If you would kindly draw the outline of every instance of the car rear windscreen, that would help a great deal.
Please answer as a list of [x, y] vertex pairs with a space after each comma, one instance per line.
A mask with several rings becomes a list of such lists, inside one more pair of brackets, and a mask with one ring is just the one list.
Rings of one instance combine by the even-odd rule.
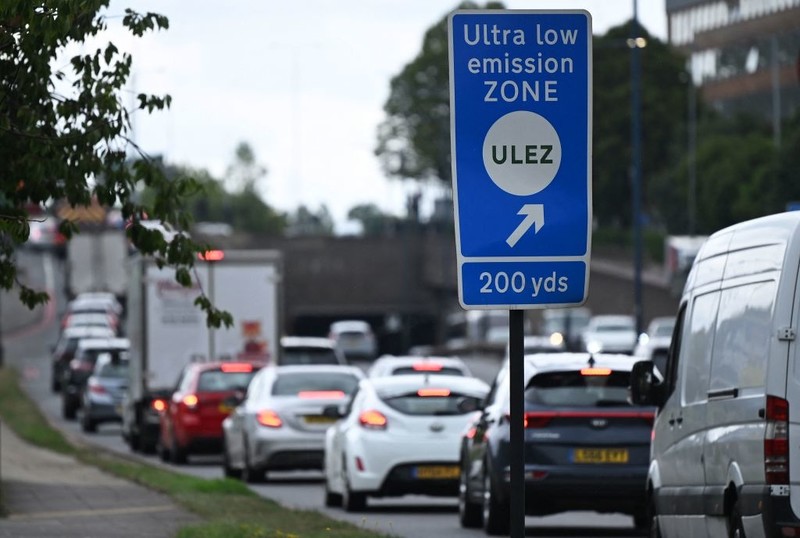
[[215, 392], [232, 391], [246, 388], [250, 382], [257, 369], [253, 367], [252, 371], [242, 372], [225, 372], [221, 370], [210, 370], [201, 372], [198, 381], [197, 392]]
[[333, 349], [329, 349], [317, 347], [292, 347], [283, 349], [280, 361], [280, 365], [312, 365], [316, 364], [329, 365], [335, 365], [340, 363]]
[[295, 396], [303, 392], [342, 392], [347, 395], [353, 393], [358, 386], [359, 380], [355, 375], [345, 373], [312, 371], [307, 373], [296, 372], [279, 374], [272, 387], [272, 396]]
[[435, 416], [462, 415], [477, 409], [482, 399], [472, 396], [466, 396], [446, 389], [428, 388], [421, 388], [417, 391], [402, 394], [378, 395], [384, 403], [395, 410], [408, 415], [423, 416]]
[[534, 376], [529, 382], [525, 392], [525, 399], [528, 403], [541, 406], [564, 407], [592, 407], [615, 406], [629, 406], [628, 397], [628, 388], [630, 380], [630, 371], [612, 371], [602, 368], [588, 368], [583, 371], [562, 371], [542, 373]]

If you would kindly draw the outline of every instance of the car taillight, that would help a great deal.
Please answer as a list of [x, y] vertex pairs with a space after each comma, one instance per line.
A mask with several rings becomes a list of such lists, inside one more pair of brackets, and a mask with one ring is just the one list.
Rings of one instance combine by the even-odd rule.
[[192, 410], [197, 407], [199, 401], [198, 397], [194, 394], [187, 394], [181, 399], [181, 403], [189, 409]]
[[768, 395], [766, 403], [766, 424], [764, 440], [764, 458], [765, 478], [767, 484], [789, 484], [789, 445], [788, 440], [789, 408], [788, 401], [782, 398]]
[[261, 425], [266, 427], [275, 428], [280, 428], [283, 423], [281, 419], [278, 414], [274, 411], [270, 410], [263, 410], [258, 413], [256, 417], [257, 422]]
[[151, 408], [157, 412], [163, 412], [166, 408], [166, 401], [163, 399], [158, 398], [151, 401]]
[[359, 424], [366, 429], [385, 430], [388, 424], [388, 420], [384, 414], [376, 410], [363, 411], [359, 416]]
[[91, 379], [87, 384], [88, 389], [90, 393], [101, 395], [108, 394], [105, 388], [95, 380]]
[[524, 414], [524, 428], [528, 429], [543, 428], [548, 426], [555, 414], [553, 413], [545, 413], [529, 412]]

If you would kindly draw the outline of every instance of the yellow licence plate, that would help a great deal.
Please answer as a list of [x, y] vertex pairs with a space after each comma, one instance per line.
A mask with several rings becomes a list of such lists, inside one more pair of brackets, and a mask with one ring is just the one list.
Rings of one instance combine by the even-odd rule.
[[329, 424], [335, 422], [335, 418], [325, 416], [317, 415], [306, 415], [304, 418], [305, 422], [309, 424]]
[[575, 449], [573, 453], [573, 461], [576, 463], [584, 463], [603, 464], [607, 463], [616, 464], [623, 464], [629, 462], [629, 454], [627, 449]]
[[219, 412], [222, 414], [226, 414], [226, 415], [231, 413], [233, 409], [233, 407], [224, 404], [220, 404], [218, 408]]
[[417, 479], [454, 479], [459, 477], [460, 470], [458, 466], [417, 466], [415, 475]]

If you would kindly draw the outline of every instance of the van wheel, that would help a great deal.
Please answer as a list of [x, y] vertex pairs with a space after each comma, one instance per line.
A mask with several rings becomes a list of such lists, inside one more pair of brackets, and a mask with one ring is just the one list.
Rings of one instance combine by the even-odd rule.
[[745, 538], [745, 534], [743, 526], [739, 501], [737, 500], [733, 505], [729, 516], [728, 533], [729, 538]]

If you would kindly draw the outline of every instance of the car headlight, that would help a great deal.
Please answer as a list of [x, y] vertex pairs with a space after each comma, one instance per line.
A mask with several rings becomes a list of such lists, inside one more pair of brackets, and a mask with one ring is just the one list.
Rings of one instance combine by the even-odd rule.
[[589, 340], [586, 345], [586, 350], [590, 353], [597, 353], [601, 352], [603, 348], [603, 344], [599, 341], [595, 340]]

